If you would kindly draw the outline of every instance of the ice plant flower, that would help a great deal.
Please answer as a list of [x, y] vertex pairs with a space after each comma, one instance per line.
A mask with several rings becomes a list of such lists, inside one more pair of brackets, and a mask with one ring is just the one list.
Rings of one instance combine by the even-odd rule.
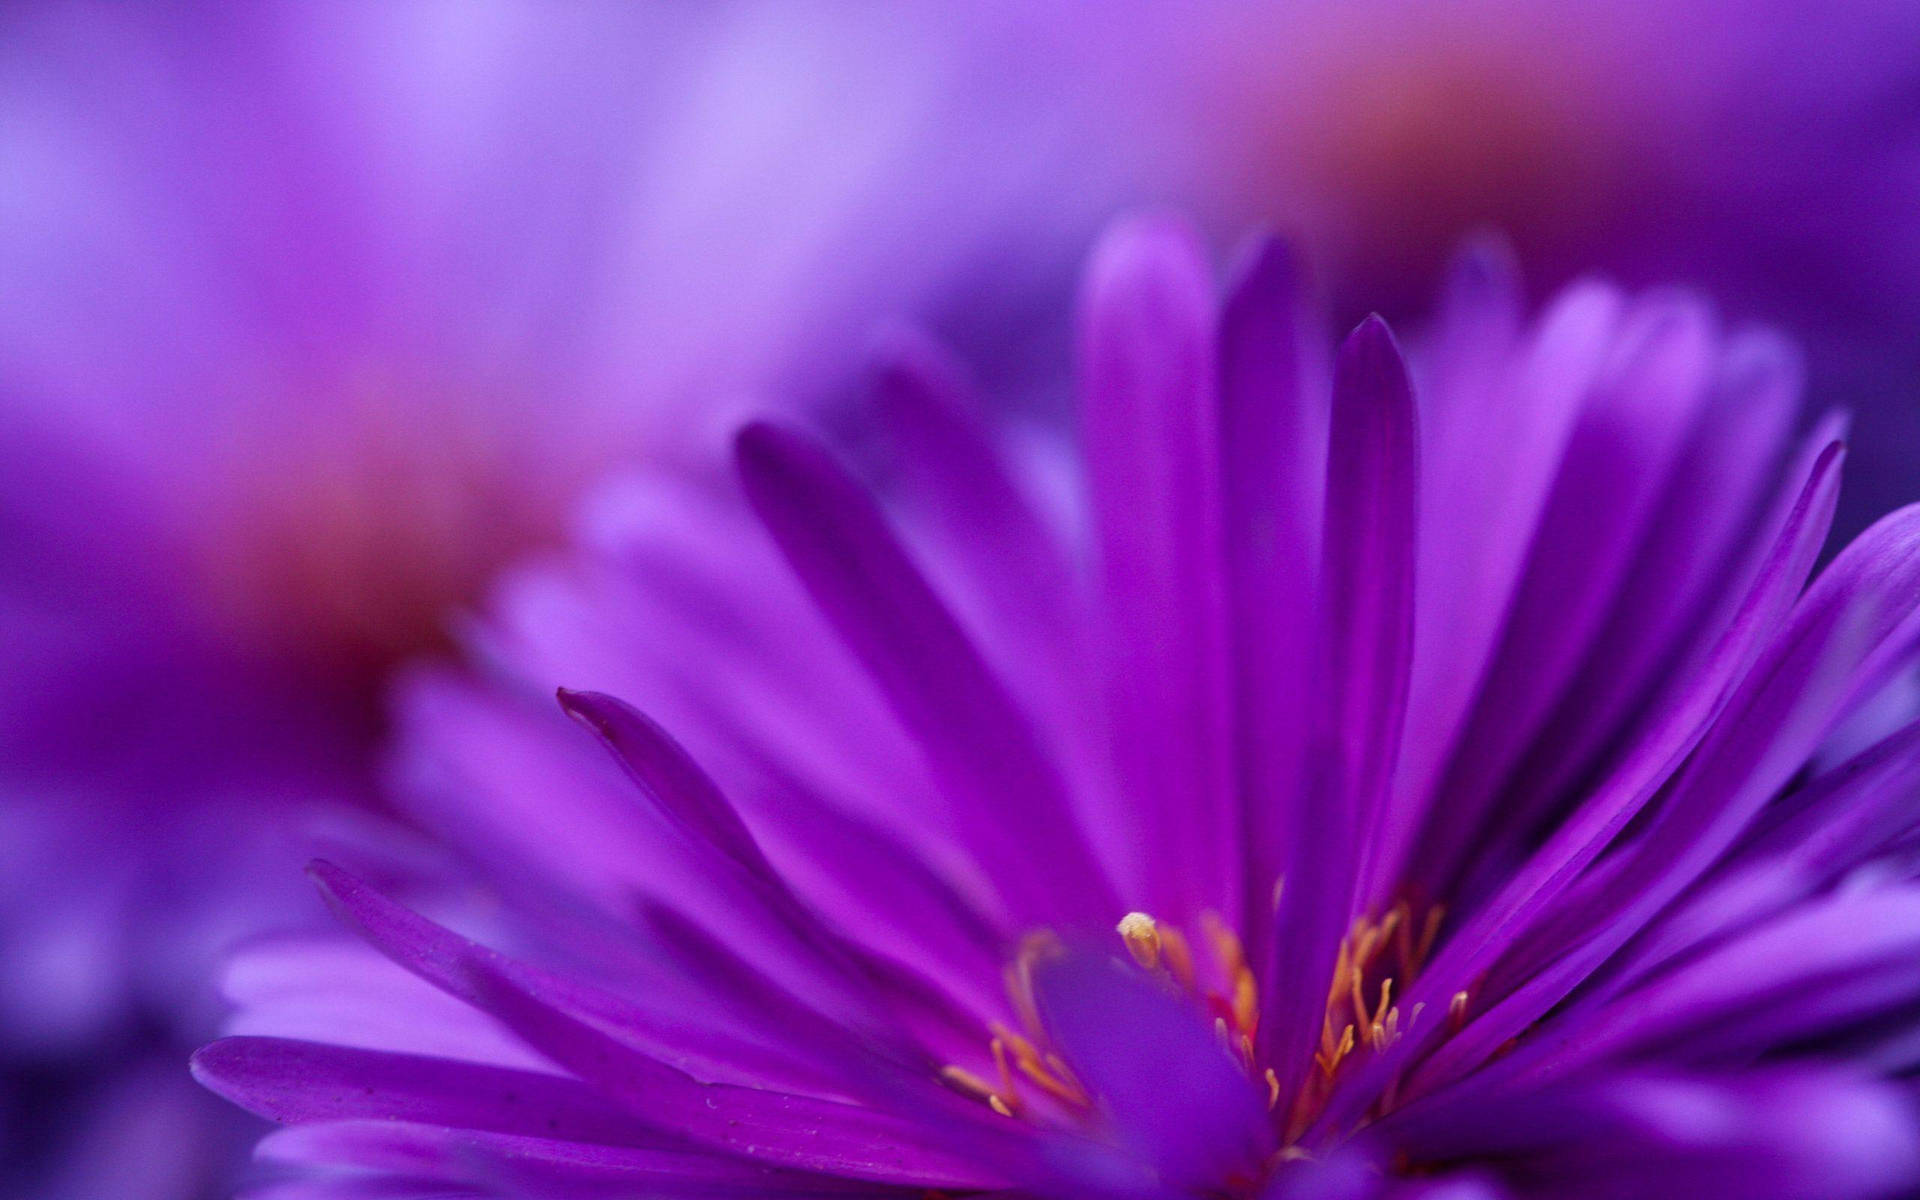
[[[1578, 283], [1531, 319], [1498, 252], [1468, 252], [1410, 361], [1376, 318], [1324, 354], [1287, 249], [1255, 245], [1219, 300], [1196, 237], [1157, 217], [1116, 228], [1090, 266], [1080, 329], [1081, 432], [1074, 450], [977, 421], [952, 362], [911, 338], [888, 353], [861, 436], [838, 452], [782, 424], [752, 424], [736, 443], [744, 502], [702, 480], [639, 477], [588, 513], [577, 554], [520, 573], [476, 636], [473, 672], [426, 671], [410, 687], [395, 782], [465, 866], [396, 890], [324, 861], [311, 874], [359, 942], [304, 937], [253, 945], [230, 966], [235, 1032], [194, 1059], [208, 1087], [286, 1126], [262, 1143], [288, 1197], [1021, 1193], [1081, 1197], [1879, 1196], [1920, 1185], [1920, 1124], [1901, 1077], [1916, 1060], [1920, 728], [1902, 684], [1920, 629], [1920, 509], [1886, 517], [1812, 578], [1840, 482], [1837, 420], [1800, 428], [1794, 352], [1764, 330], [1724, 330], [1696, 297]], [[559, 677], [620, 693], [561, 691], [560, 706], [612, 752], [587, 755], [543, 693]]]
[[[936, 12], [897, 22], [826, 7], [426, 3], [178, 5], [155, 9], [28, 1], [0, 11], [0, 487], [0, 789], [0, 1177], [21, 1182], [81, 1121], [65, 1114], [98, 1092], [107, 1110], [148, 1089], [147, 1053], [179, 1059], [216, 1028], [205, 973], [234, 936], [313, 909], [288, 842], [316, 805], [368, 803], [387, 675], [396, 663], [447, 648], [446, 625], [506, 561], [561, 538], [575, 492], [610, 464], [685, 448], [730, 397], [753, 385], [788, 396], [827, 386], [838, 354], [883, 311], [948, 312], [989, 272], [1000, 300], [1070, 272], [1103, 172], [1068, 152], [1058, 89], [993, 48], [995, 23]], [[161, 1071], [182, 1093], [156, 1102], [155, 1125], [170, 1129], [205, 1096]], [[1062, 193], [1035, 182], [1063, 169], [1087, 185]], [[143, 1083], [126, 1089], [104, 1078], [124, 1062]], [[968, 317], [991, 332], [990, 303]]]

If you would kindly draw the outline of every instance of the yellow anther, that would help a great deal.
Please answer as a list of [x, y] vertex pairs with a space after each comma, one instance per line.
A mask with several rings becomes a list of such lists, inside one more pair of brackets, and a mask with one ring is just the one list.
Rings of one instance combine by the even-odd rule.
[[1251, 970], [1243, 965], [1234, 975], [1233, 984], [1232, 1008], [1237, 1026], [1246, 1034], [1251, 1035], [1257, 1031], [1259, 1016], [1258, 987]]
[[1032, 975], [1034, 964], [1063, 952], [1063, 947], [1057, 935], [1046, 929], [1027, 933], [1022, 939], [1014, 957], [1005, 967], [1004, 978], [1009, 999], [1025, 1027], [1037, 1033], [1041, 1028], [1041, 1021], [1034, 995]]
[[1448, 1017], [1451, 1030], [1458, 1031], [1464, 1024], [1468, 1000], [1468, 993], [1464, 989], [1452, 995], [1449, 1005]]
[[1161, 962], [1162, 942], [1155, 920], [1146, 913], [1136, 911], [1126, 914], [1118, 924], [1117, 930], [1133, 960], [1143, 968], [1151, 971], [1159, 968]]
[[1247, 967], [1243, 946], [1238, 936], [1225, 922], [1217, 912], [1206, 910], [1200, 914], [1201, 927], [1211, 945], [1224, 974], [1230, 978]]
[[1003, 1039], [997, 1037], [992, 1040], [990, 1047], [996, 1064], [1000, 1085], [1000, 1092], [1017, 1102], [1017, 1092], [1007, 1059], [1006, 1047]]
[[[1069, 1105], [1085, 1106], [1088, 1101], [1085, 1093], [1072, 1078], [1071, 1074], [1058, 1059], [1048, 1055], [1045, 1060], [1031, 1041], [995, 1022], [990, 1027], [996, 1041], [1005, 1049], [1000, 1053], [1011, 1053], [1015, 1068], [1049, 1095]], [[1010, 1094], [1015, 1091], [1010, 1082], [1005, 1088]]]
[[1009, 1118], [1013, 1117], [1014, 1113], [1010, 1106], [997, 1094], [988, 1094], [987, 1103], [996, 1113]]
[[994, 1096], [993, 1088], [984, 1080], [972, 1072], [956, 1065], [948, 1065], [941, 1068], [940, 1077], [943, 1082], [974, 1099], [987, 1100]]
[[1173, 980], [1183, 989], [1190, 991], [1195, 987], [1195, 975], [1191, 949], [1185, 936], [1177, 926], [1166, 924], [1156, 925], [1159, 936], [1162, 959]]

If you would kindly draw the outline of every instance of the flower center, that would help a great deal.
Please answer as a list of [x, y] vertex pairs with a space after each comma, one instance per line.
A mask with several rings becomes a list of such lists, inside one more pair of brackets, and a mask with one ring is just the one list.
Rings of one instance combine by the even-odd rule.
[[[1365, 1055], [1382, 1053], [1426, 1017], [1424, 1002], [1405, 1010], [1395, 1001], [1427, 961], [1445, 916], [1442, 905], [1419, 908], [1404, 900], [1379, 915], [1357, 917], [1340, 946], [1316, 1038], [1313, 1069], [1291, 1097], [1284, 1096], [1280, 1077], [1258, 1052], [1261, 1011], [1259, 981], [1239, 935], [1218, 913], [1203, 910], [1197, 921], [1199, 949], [1181, 926], [1131, 911], [1115, 926], [1123, 950], [1137, 969], [1153, 977], [1210, 1023], [1219, 1045], [1266, 1091], [1269, 1111], [1284, 1115], [1285, 1143], [1291, 1147], [1320, 1112], [1347, 1066]], [[952, 1064], [941, 1068], [941, 1079], [949, 1086], [1010, 1118], [1079, 1120], [1093, 1111], [1093, 1097], [1049, 1042], [1033, 989], [1034, 965], [1062, 952], [1060, 937], [1045, 929], [1025, 936], [1005, 970], [1006, 992], [1019, 1029], [998, 1021], [989, 1023], [991, 1073]], [[1453, 996], [1446, 1019], [1456, 1028], [1463, 1023], [1468, 996], [1463, 992]], [[1378, 1104], [1381, 1111], [1393, 1106], [1391, 1087]]]

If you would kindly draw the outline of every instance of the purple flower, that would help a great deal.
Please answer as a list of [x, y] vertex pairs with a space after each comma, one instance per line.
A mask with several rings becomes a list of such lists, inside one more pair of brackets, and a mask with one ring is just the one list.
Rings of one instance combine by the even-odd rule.
[[[1464, 255], [1410, 368], [1383, 322], [1368, 319], [1326, 360], [1284, 247], [1254, 245], [1218, 304], [1198, 242], [1173, 221], [1122, 225], [1095, 254], [1082, 305], [1078, 444], [979, 423], [955, 367], [927, 344], [903, 336], [885, 358], [859, 438], [841, 455], [782, 425], [752, 424], [736, 443], [744, 502], [702, 478], [642, 477], [600, 499], [575, 555], [524, 571], [506, 588], [469, 672], [426, 670], [409, 687], [396, 782], [460, 862], [395, 896], [324, 861], [311, 874], [360, 943], [313, 937], [255, 944], [230, 967], [235, 1033], [194, 1060], [208, 1087], [284, 1125], [261, 1153], [297, 1171], [274, 1197], [1014, 1193], [1084, 1197], [1878, 1196], [1920, 1185], [1920, 1124], [1902, 1076], [1920, 1061], [1920, 886], [1914, 882], [1920, 731], [1903, 686], [1920, 628], [1920, 508], [1886, 517], [1809, 580], [1833, 512], [1841, 451], [1834, 417], [1799, 432], [1795, 353], [1765, 330], [1724, 330], [1697, 297], [1578, 283], [1529, 320], [1505, 259], [1484, 247]], [[559, 678], [626, 695], [562, 691], [561, 706], [612, 753], [587, 756], [543, 694]]]
[[[804, 396], [831, 386], [839, 355], [880, 311], [947, 312], [988, 277], [1007, 304], [1070, 266], [1112, 172], [1070, 144], [1059, 79], [996, 47], [996, 22], [937, 14], [885, 22], [836, 7], [424, 3], [118, 6], [19, 2], [0, 14], [0, 630], [6, 646], [0, 716], [0, 1105], [34, 1115], [0, 1122], [0, 1175], [15, 1181], [75, 1124], [55, 1114], [113, 1086], [81, 1077], [203, 1042], [218, 1012], [203, 978], [227, 942], [315, 907], [297, 879], [294, 834], [317, 806], [376, 803], [371, 777], [388, 675], [398, 662], [451, 649], [445, 626], [506, 561], [560, 539], [576, 492], [611, 464], [678, 454], [732, 427], [722, 410], [748, 388]], [[1040, 183], [1058, 171], [1090, 183], [1063, 196]], [[984, 302], [972, 309], [983, 344], [1001, 332]]]
[[1850, 530], [1917, 493], [1913, 465], [1920, 432], [1906, 384], [1920, 369], [1920, 238], [1909, 215], [1920, 203], [1919, 9], [1900, 1], [1707, 0], [1685, 5], [1622, 5], [1599, 0], [1469, 0], [1443, 5], [1393, 0], [1282, 4], [1227, 3], [1166, 19], [1154, 33], [1167, 74], [1160, 107], [1198, 158], [1196, 200], [1231, 229], [1258, 218], [1300, 233], [1344, 309], [1398, 313], [1419, 305], [1461, 235], [1495, 227], [1514, 240], [1533, 279], [1554, 285], [1597, 268], [1636, 282], [1679, 279], [1704, 285], [1743, 314], [1763, 314], [1808, 342], [1814, 390], [1857, 406], [1861, 432], [1840, 524]]

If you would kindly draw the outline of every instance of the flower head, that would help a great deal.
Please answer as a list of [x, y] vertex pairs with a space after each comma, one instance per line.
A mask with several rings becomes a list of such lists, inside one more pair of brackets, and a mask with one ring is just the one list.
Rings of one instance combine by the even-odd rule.
[[1806, 346], [1815, 390], [1856, 409], [1860, 429], [1838, 526], [1849, 534], [1915, 493], [1912, 465], [1920, 435], [1904, 384], [1920, 367], [1914, 352], [1920, 320], [1920, 242], [1906, 216], [1920, 201], [1920, 125], [1911, 102], [1920, 14], [1909, 4], [1871, 0], [1829, 6], [1713, 0], [1681, 6], [1618, 5], [1600, 0], [1468, 0], [1443, 6], [1396, 0], [1213, 5], [1201, 19], [1173, 13], [1136, 36], [1162, 46], [1160, 102], [1186, 153], [1169, 182], [1206, 181], [1192, 193], [1230, 229], [1256, 218], [1299, 232], [1343, 311], [1416, 312], [1460, 237], [1491, 227], [1513, 240], [1534, 279], [1555, 285], [1596, 268], [1638, 284], [1678, 279], [1707, 288], [1742, 314], [1778, 322]]
[[[1256, 245], [1218, 303], [1198, 244], [1178, 223], [1150, 219], [1119, 227], [1095, 255], [1082, 308], [1078, 449], [977, 424], [954, 366], [923, 342], [898, 342], [878, 377], [861, 482], [842, 454], [782, 425], [751, 425], [736, 444], [744, 504], [704, 482], [647, 477], [602, 499], [573, 558], [522, 573], [481, 635], [479, 674], [426, 673], [409, 690], [400, 774], [412, 811], [465, 861], [416, 895], [484, 937], [472, 942], [331, 863], [312, 874], [364, 946], [308, 939], [256, 945], [229, 972], [238, 1035], [200, 1051], [195, 1070], [215, 1090], [286, 1125], [262, 1150], [305, 1171], [292, 1196], [357, 1186], [534, 1196], [998, 1191], [1079, 1196], [1881, 1195], [1920, 1181], [1920, 1135], [1898, 1075], [1911, 1066], [1920, 894], [1910, 877], [1920, 734], [1899, 687], [1920, 623], [1920, 509], [1891, 515], [1809, 580], [1839, 485], [1835, 421], [1797, 435], [1793, 352], [1764, 331], [1723, 331], [1697, 298], [1579, 283], [1527, 320], [1505, 259], [1484, 246], [1466, 254], [1412, 363], [1377, 319], [1322, 354], [1285, 248]], [[584, 677], [631, 700], [563, 690], [561, 708], [605, 744], [621, 777], [540, 707], [548, 680]]]

